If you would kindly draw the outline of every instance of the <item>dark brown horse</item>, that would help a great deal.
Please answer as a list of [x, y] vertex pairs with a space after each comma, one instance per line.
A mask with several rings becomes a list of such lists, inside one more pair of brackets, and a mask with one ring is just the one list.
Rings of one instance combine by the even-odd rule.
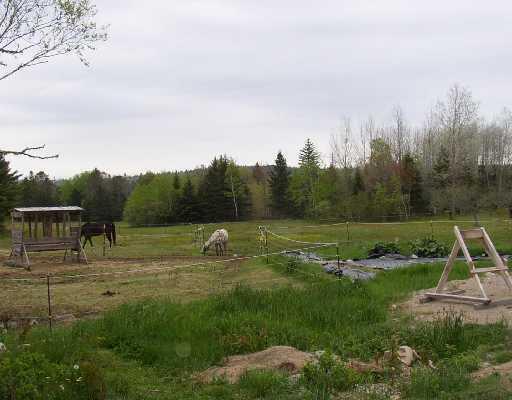
[[104, 235], [109, 242], [109, 247], [112, 248], [112, 243], [116, 246], [116, 229], [114, 223], [99, 223], [89, 222], [84, 224], [81, 228], [81, 238], [85, 237], [83, 245], [84, 248], [88, 240], [92, 248], [93, 246], [92, 237]]

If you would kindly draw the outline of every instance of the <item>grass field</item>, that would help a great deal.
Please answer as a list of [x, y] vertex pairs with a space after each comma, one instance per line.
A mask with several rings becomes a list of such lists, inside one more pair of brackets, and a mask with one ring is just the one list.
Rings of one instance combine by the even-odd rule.
[[[369, 283], [355, 283], [320, 273], [318, 265], [299, 264], [296, 270], [287, 268], [288, 260], [281, 256], [264, 257], [227, 263], [214, 256], [201, 256], [198, 245], [193, 242], [195, 226], [132, 228], [120, 223], [117, 246], [102, 256], [98, 238], [94, 251], [88, 250], [91, 265], [62, 264], [61, 255], [51, 253], [35, 255], [32, 272], [0, 266], [0, 312], [4, 315], [46, 315], [46, 281], [34, 279], [49, 272], [53, 273], [52, 298], [55, 314], [73, 313], [76, 317], [98, 312], [100, 317], [58, 326], [51, 335], [45, 326], [17, 332], [0, 333], [0, 339], [11, 350], [0, 357], [0, 398], [9, 398], [16, 389], [27, 386], [32, 392], [16, 392], [17, 398], [134, 399], [335, 399], [341, 391], [356, 399], [357, 385], [385, 383], [400, 391], [405, 399], [504, 399], [510, 396], [494, 376], [480, 383], [472, 382], [469, 374], [484, 362], [497, 363], [512, 359], [510, 331], [504, 324], [479, 326], [463, 323], [460, 315], [443, 315], [434, 323], [419, 322], [390, 308], [416, 290], [432, 287], [440, 276], [442, 265], [428, 265], [382, 273]], [[290, 345], [306, 351], [328, 350], [342, 357], [368, 360], [402, 344], [413, 346], [423, 358], [433, 360], [439, 369], [415, 368], [410, 381], [391, 369], [382, 374], [349, 374], [344, 367], [327, 362], [319, 368], [313, 366], [299, 381], [292, 383], [279, 374], [257, 373], [247, 375], [239, 384], [231, 385], [221, 382], [209, 385], [198, 384], [191, 376], [230, 355], [260, 350], [272, 345]], [[396, 241], [406, 255], [409, 251], [408, 241], [431, 235], [451, 246], [453, 222], [394, 224], [350, 224], [347, 243], [347, 226], [284, 220], [205, 225], [208, 233], [223, 226], [230, 232], [230, 249], [228, 257], [259, 254], [258, 225], [266, 225], [270, 231], [287, 238], [303, 242], [338, 242], [342, 258], [362, 258], [376, 241]], [[489, 220], [483, 223], [499, 251], [512, 254], [511, 229], [508, 221]], [[270, 253], [310, 245], [269, 236]], [[7, 258], [9, 239], [4, 236], [0, 241], [2, 258]], [[465, 268], [455, 268], [452, 278], [468, 278]], [[335, 256], [336, 246], [317, 250], [326, 256]], [[457, 221], [460, 227], [472, 227], [472, 222]], [[481, 251], [476, 247], [471, 248], [476, 255]], [[376, 396], [360, 398], [388, 398]]]

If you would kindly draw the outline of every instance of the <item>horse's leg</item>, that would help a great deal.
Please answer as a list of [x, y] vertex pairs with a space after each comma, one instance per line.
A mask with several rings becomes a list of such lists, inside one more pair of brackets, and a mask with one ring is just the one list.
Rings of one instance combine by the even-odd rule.
[[86, 240], [86, 241], [88, 240], [92, 248], [93, 246], [94, 248], [92, 240], [92, 235], [91, 235], [87, 237]]

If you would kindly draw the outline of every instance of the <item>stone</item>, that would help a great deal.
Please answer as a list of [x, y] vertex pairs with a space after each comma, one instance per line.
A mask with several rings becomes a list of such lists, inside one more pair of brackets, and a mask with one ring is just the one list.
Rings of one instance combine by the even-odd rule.
[[408, 346], [400, 346], [398, 352], [398, 357], [401, 362], [407, 367], [411, 367], [415, 360], [420, 358], [416, 351], [410, 347]]
[[0, 353], [3, 353], [7, 351], [7, 348], [4, 343], [0, 342]]

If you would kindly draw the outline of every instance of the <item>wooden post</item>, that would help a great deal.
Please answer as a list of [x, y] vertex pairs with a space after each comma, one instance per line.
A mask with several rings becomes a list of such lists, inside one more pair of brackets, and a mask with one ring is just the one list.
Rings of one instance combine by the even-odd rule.
[[32, 236], [32, 227], [30, 214], [29, 213], [27, 217], [28, 219], [28, 235], [30, 239]]
[[266, 257], [266, 262], [268, 265], [269, 261], [269, 254], [268, 237], [268, 232], [266, 226], [265, 228], [265, 239]]
[[37, 239], [38, 237], [38, 215], [39, 214], [35, 213], [34, 231], [34, 238]]
[[337, 262], [338, 271], [340, 267], [340, 262], [339, 249], [339, 245], [337, 242], [336, 246], [336, 250]]
[[48, 273], [46, 277], [47, 279], [47, 290], [48, 310], [48, 315], [49, 327], [51, 333], [52, 331], [52, 306], [51, 301], [50, 276]]
[[434, 239], [434, 233], [433, 222], [431, 219], [430, 223], [431, 231], [431, 238]]
[[350, 241], [350, 234], [349, 225], [349, 221], [346, 222], [346, 227], [347, 241]]

